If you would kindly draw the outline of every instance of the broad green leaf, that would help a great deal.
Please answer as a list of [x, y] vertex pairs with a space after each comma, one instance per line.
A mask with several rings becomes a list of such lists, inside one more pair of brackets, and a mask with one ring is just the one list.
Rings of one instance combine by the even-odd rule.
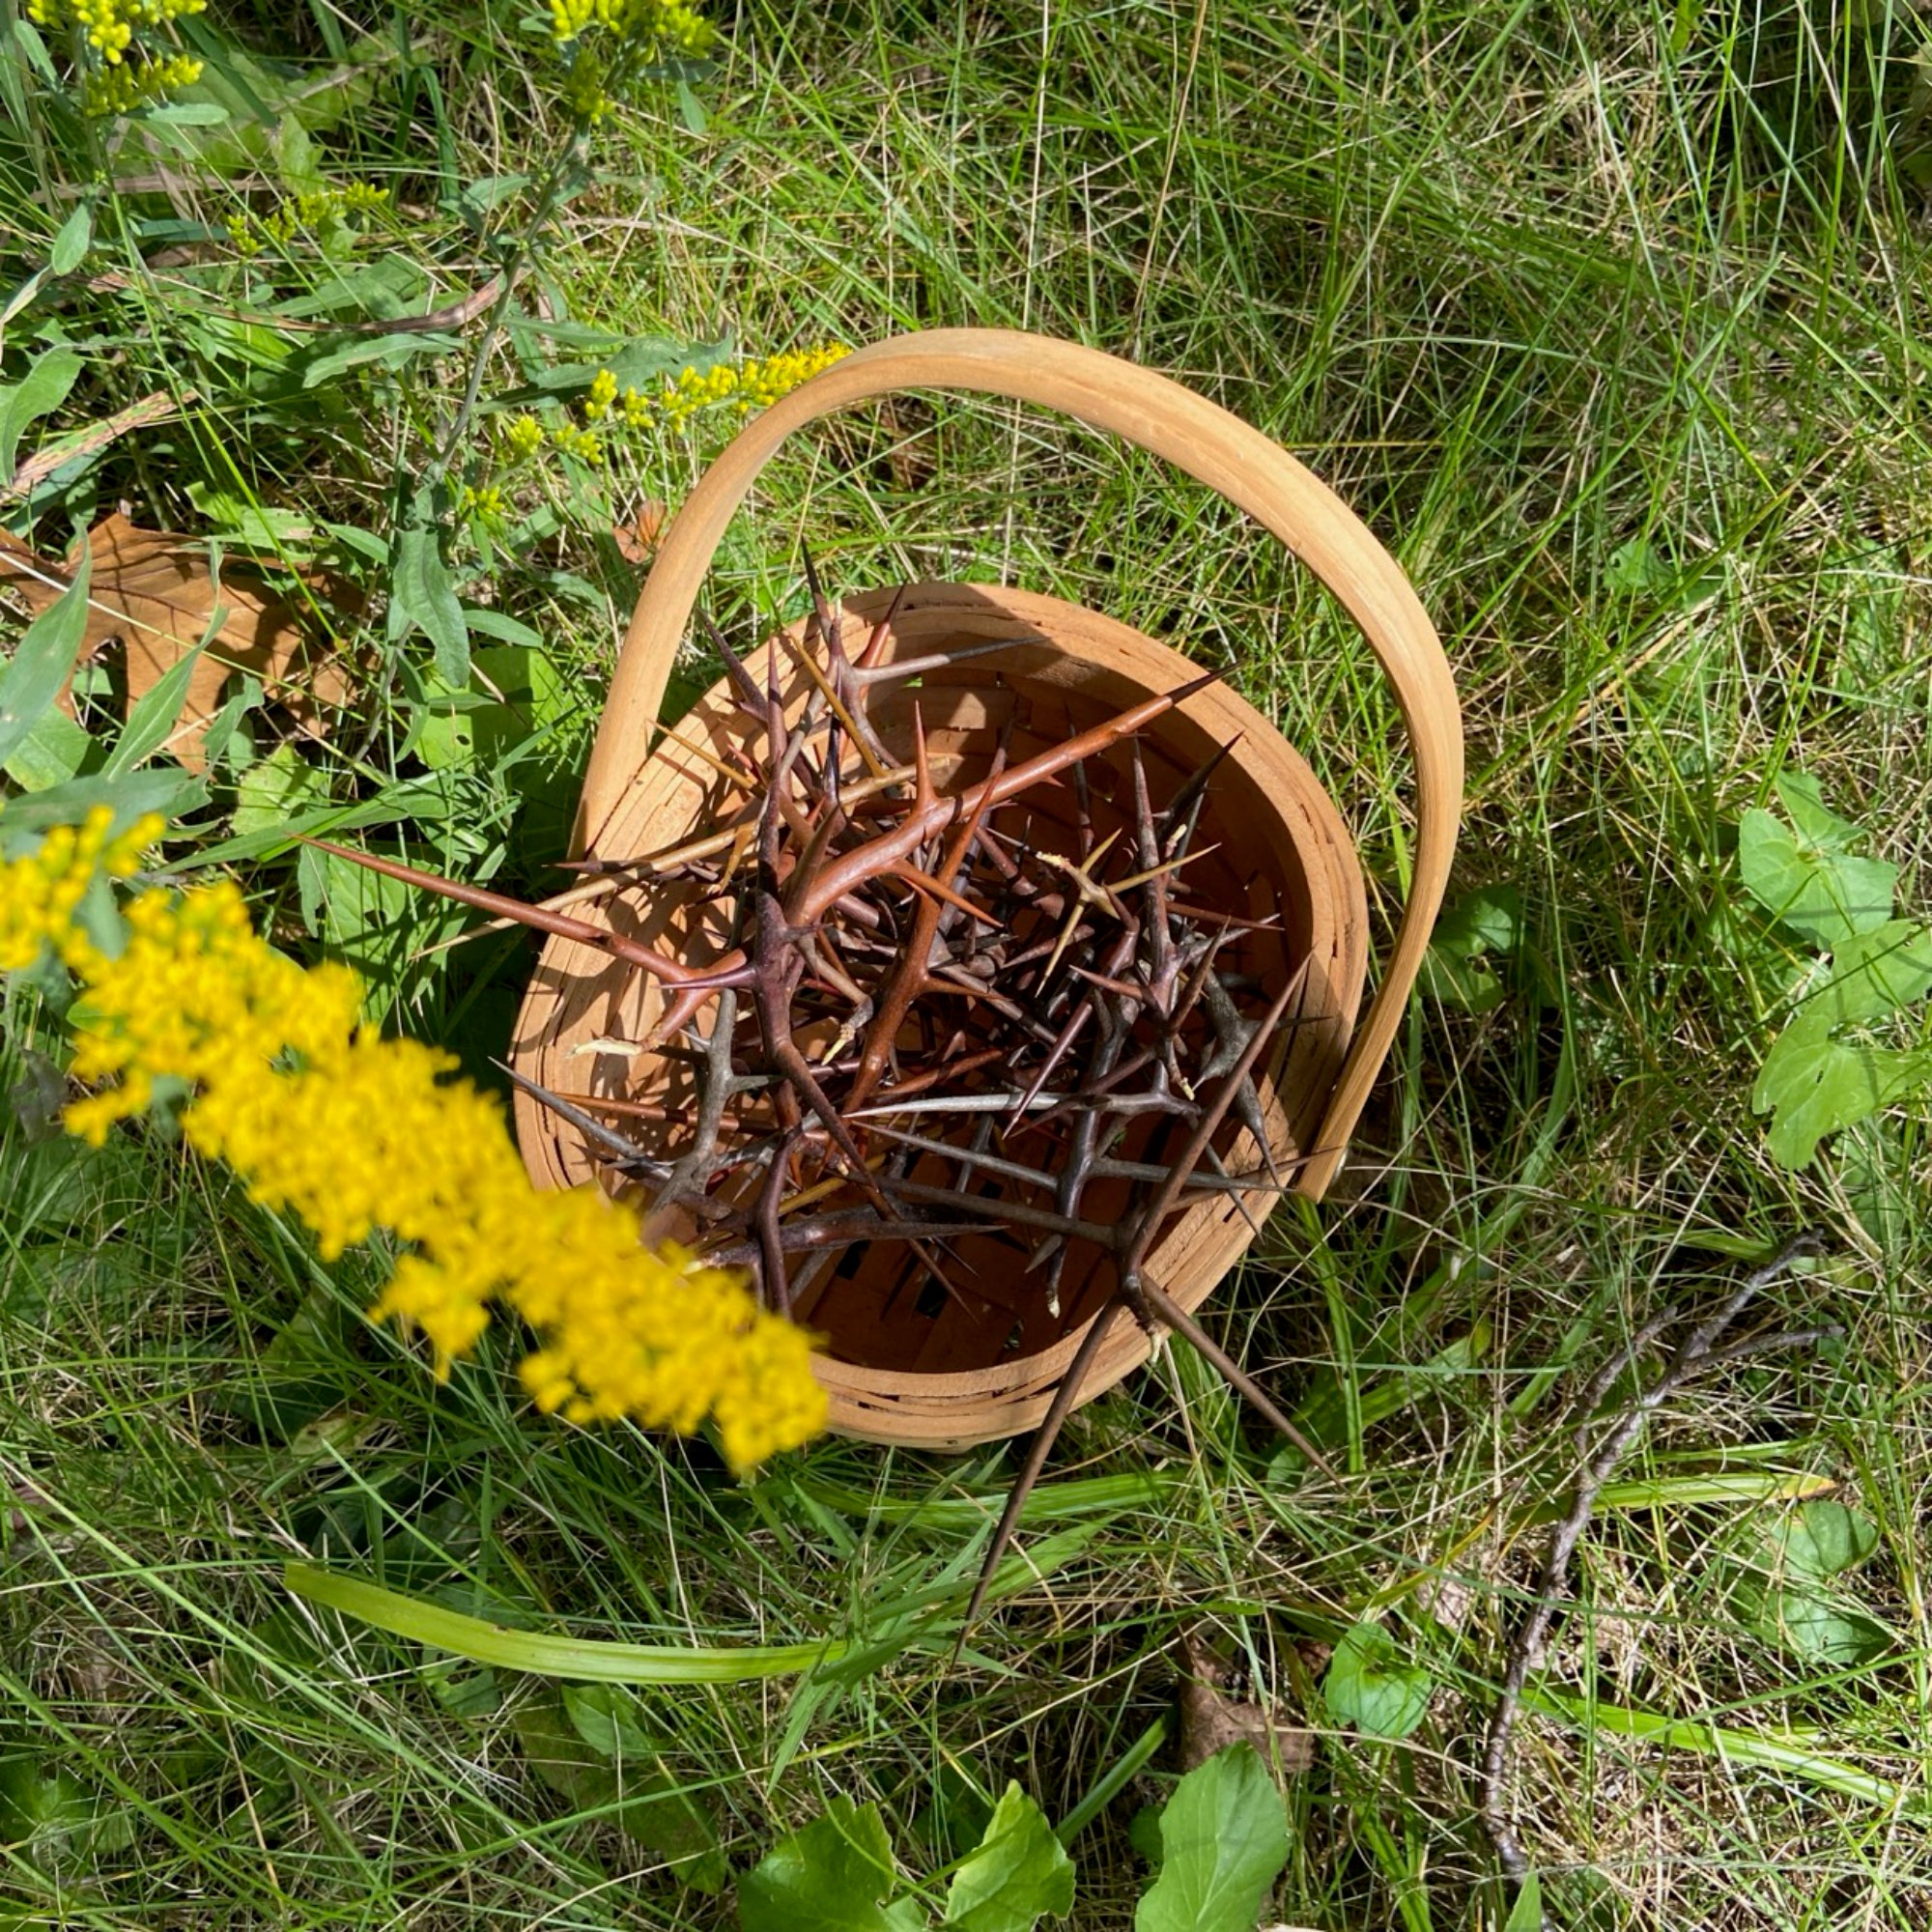
[[1784, 923], [1828, 947], [1884, 925], [1891, 917], [1897, 868], [1892, 865], [1806, 842], [1769, 811], [1756, 808], [1745, 813], [1739, 828], [1740, 873], [1747, 890], [1766, 909]]
[[1867, 1562], [1879, 1545], [1879, 1527], [1863, 1514], [1833, 1499], [1814, 1499], [1793, 1509], [1768, 1526], [1764, 1548], [1775, 1574], [1821, 1583]]
[[1042, 1813], [1015, 1781], [1009, 1784], [980, 1843], [955, 1871], [948, 1892], [945, 1925], [965, 1932], [1030, 1932], [1042, 1916], [1064, 1917], [1071, 1910], [1075, 1887], [1074, 1867]]
[[743, 1932], [896, 1932], [895, 1920], [879, 1903], [895, 1886], [895, 1871], [884, 1824], [876, 1804], [856, 1807], [844, 1798], [833, 1798], [823, 1817], [783, 1840], [737, 1884], [739, 1919]]
[[324, 801], [327, 781], [320, 770], [303, 760], [293, 745], [284, 743], [249, 767], [241, 777], [238, 787], [238, 802], [231, 823], [231, 831], [238, 836], [279, 828], [299, 812]]
[[1872, 1662], [1893, 1649], [1893, 1639], [1884, 1627], [1853, 1605], [1841, 1604], [1824, 1592], [1800, 1588], [1773, 1589], [1740, 1595], [1747, 1627], [1770, 1642], [1780, 1644], [1797, 1656], [1828, 1664], [1853, 1664]]
[[[0, 676], [0, 764], [4, 764], [55, 705], [59, 694], [71, 674], [85, 633], [92, 558], [85, 556], [69, 588], [25, 630]], [[0, 459], [0, 473], [8, 468]]]
[[1830, 978], [1804, 1004], [1805, 1012], [1826, 1012], [1833, 1026], [1883, 1019], [1919, 1001], [1932, 989], [1932, 928], [1907, 921], [1889, 921], [1870, 931], [1850, 937], [1834, 948]]
[[1803, 1167], [1814, 1157], [1820, 1140], [1887, 1107], [1932, 1078], [1932, 1054], [1848, 1045], [1832, 1037], [1830, 1013], [1805, 1009], [1786, 1027], [1767, 1055], [1751, 1093], [1752, 1111], [1774, 1115], [1766, 1142], [1774, 1157], [1789, 1168]]
[[1328, 1711], [1338, 1723], [1350, 1724], [1370, 1735], [1393, 1739], [1406, 1737], [1416, 1729], [1426, 1714], [1434, 1683], [1427, 1670], [1403, 1663], [1394, 1639], [1378, 1625], [1363, 1622], [1348, 1632], [1335, 1648], [1321, 1689]]
[[0, 810], [0, 855], [14, 856], [21, 842], [39, 838], [54, 826], [80, 822], [97, 806], [106, 806], [113, 814], [115, 831], [125, 830], [136, 819], [152, 812], [169, 820], [196, 810], [207, 801], [205, 783], [179, 771], [164, 769], [134, 773], [111, 780], [99, 775], [84, 776], [27, 796], [9, 800]]
[[[215, 101], [182, 99], [156, 104], [143, 109], [136, 118], [146, 123], [166, 128], [205, 128], [221, 126], [230, 119], [228, 108]], [[184, 152], [195, 152], [191, 147]]]
[[469, 632], [450, 570], [440, 554], [438, 531], [426, 526], [405, 526], [396, 532], [392, 553], [388, 635], [391, 642], [399, 642], [419, 627], [433, 643], [437, 672], [448, 689], [461, 690], [469, 685]]
[[1829, 1663], [1858, 1663], [1882, 1656], [1892, 1647], [1891, 1634], [1855, 1605], [1832, 1594], [1831, 1581], [1861, 1566], [1876, 1551], [1880, 1536], [1876, 1524], [1860, 1512], [1832, 1499], [1814, 1499], [1763, 1524], [1749, 1572], [1738, 1590], [1739, 1610], [1748, 1627], [1798, 1655]]
[[661, 1747], [646, 1731], [635, 1697], [621, 1686], [604, 1685], [566, 1686], [562, 1692], [563, 1706], [581, 1740], [606, 1757], [633, 1756], [649, 1757]]
[[1513, 952], [1520, 939], [1521, 921], [1520, 894], [1512, 886], [1481, 888], [1464, 895], [1435, 923], [1424, 965], [1424, 985], [1442, 1003], [1475, 1013], [1491, 1010], [1502, 1002], [1505, 988], [1490, 960]]
[[1, 769], [26, 791], [42, 791], [75, 778], [95, 742], [84, 728], [58, 707], [48, 709], [11, 752]]
[[84, 258], [92, 240], [93, 214], [91, 202], [82, 201], [73, 210], [55, 236], [51, 248], [49, 266], [54, 275], [65, 275], [77, 267]]
[[1286, 1862], [1289, 1841], [1284, 1802], [1265, 1764], [1251, 1745], [1238, 1742], [1211, 1757], [1181, 1779], [1159, 1818], [1162, 1854], [1158, 1876], [1137, 1905], [1134, 1932], [1254, 1932], [1265, 1894]]
[[209, 523], [239, 542], [275, 553], [279, 556], [298, 559], [306, 554], [317, 534], [315, 521], [301, 513], [253, 502], [241, 494], [224, 491], [201, 481], [188, 485], [187, 495]]
[[585, 1739], [569, 1701], [584, 1692], [566, 1689], [561, 1699], [546, 1696], [519, 1709], [515, 1722], [520, 1743], [536, 1775], [583, 1812], [608, 1815], [632, 1841], [666, 1863], [680, 1881], [713, 1896], [728, 1884], [729, 1870], [710, 1814], [696, 1793], [685, 1790], [649, 1750], [610, 1754]]
[[1819, 781], [1808, 773], [1783, 772], [1775, 781], [1775, 788], [1802, 841], [1820, 852], [1849, 853], [1868, 838], [1862, 827], [1834, 813], [1824, 804]]
[[595, 359], [554, 367], [541, 372], [533, 379], [532, 389], [555, 396], [570, 396], [586, 389], [601, 370], [608, 369], [615, 379], [620, 391], [629, 385], [650, 394], [668, 378], [676, 378], [687, 366], [703, 371], [731, 356], [734, 352], [726, 339], [711, 344], [694, 343], [681, 338], [639, 337], [626, 340]]
[[68, 396], [84, 361], [72, 348], [59, 347], [43, 354], [17, 384], [0, 386], [0, 482], [12, 480], [15, 468], [15, 455], [20, 439], [33, 421], [55, 411]]

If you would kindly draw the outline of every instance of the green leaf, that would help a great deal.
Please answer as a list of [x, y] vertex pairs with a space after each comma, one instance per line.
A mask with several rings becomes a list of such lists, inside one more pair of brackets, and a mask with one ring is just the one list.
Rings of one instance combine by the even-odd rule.
[[95, 742], [88, 732], [57, 707], [49, 708], [14, 747], [0, 768], [26, 791], [42, 791], [75, 778]]
[[15, 1847], [42, 1865], [57, 1864], [67, 1856], [85, 1851], [106, 1852], [125, 1848], [130, 1840], [130, 1821], [125, 1813], [104, 1809], [99, 1794], [67, 1770], [29, 1751], [0, 1756], [0, 1843]]
[[1834, 847], [1807, 842], [1766, 810], [1754, 809], [1746, 812], [1739, 826], [1739, 859], [1742, 881], [1757, 902], [1784, 923], [1828, 947], [1884, 925], [1890, 919], [1898, 868], [1885, 862], [1852, 856]]
[[135, 769], [165, 744], [178, 723], [187, 686], [202, 654], [226, 622], [227, 609], [216, 605], [200, 640], [175, 663], [136, 703], [103, 767], [103, 777], [114, 778]]
[[392, 554], [388, 635], [391, 642], [399, 642], [419, 627], [433, 643], [437, 673], [448, 688], [459, 691], [468, 685], [469, 676], [469, 632], [451, 573], [440, 553], [438, 532], [430, 526], [405, 526], [396, 532]]
[[14, 473], [16, 449], [23, 434], [33, 421], [55, 411], [65, 400], [82, 367], [83, 357], [71, 348], [58, 347], [41, 355], [19, 384], [0, 386], [0, 482], [11, 481]]
[[645, 1730], [636, 1699], [623, 1687], [611, 1685], [566, 1686], [562, 1693], [563, 1707], [580, 1739], [604, 1757], [637, 1756], [649, 1758], [660, 1747]]
[[837, 1639], [785, 1646], [717, 1647], [645, 1645], [575, 1638], [511, 1629], [307, 1564], [290, 1563], [284, 1569], [284, 1583], [294, 1594], [401, 1636], [496, 1666], [582, 1681], [614, 1683], [734, 1683], [804, 1672], [841, 1655], [846, 1646]]
[[607, 1785], [618, 1802], [617, 1822], [628, 1837], [667, 1861], [682, 1881], [713, 1896], [723, 1890], [730, 1876], [710, 1810], [698, 1794], [686, 1789], [662, 1762], [663, 1740], [654, 1736], [635, 1696], [621, 1686], [606, 1685], [563, 1686], [561, 1704], [580, 1741], [610, 1765], [597, 1767], [598, 1789]]
[[565, 397], [586, 389], [601, 370], [608, 369], [616, 380], [620, 391], [628, 385], [649, 393], [667, 378], [674, 378], [689, 366], [704, 371], [734, 355], [728, 338], [708, 345], [676, 338], [649, 336], [627, 339], [595, 359], [550, 368], [533, 377], [530, 391]]
[[318, 529], [312, 518], [295, 511], [256, 503], [243, 496], [198, 481], [187, 485], [187, 496], [208, 522], [237, 541], [274, 553], [279, 556], [306, 554]]
[[1796, 1588], [1741, 1593], [1741, 1605], [1748, 1628], [1768, 1641], [1780, 1645], [1800, 1657], [1828, 1664], [1858, 1664], [1874, 1661], [1893, 1649], [1893, 1640], [1886, 1629], [1855, 1606], [1840, 1604], [1825, 1593]]
[[1881, 1536], [1877, 1525], [1861, 1513], [1832, 1499], [1815, 1499], [1797, 1506], [1770, 1525], [1765, 1540], [1766, 1553], [1776, 1574], [1822, 1583], [1866, 1562], [1876, 1550]]
[[889, 1915], [880, 1902], [895, 1885], [895, 1872], [884, 1824], [876, 1804], [856, 1807], [844, 1798], [833, 1798], [821, 1819], [783, 1839], [738, 1885], [739, 1922], [744, 1932], [895, 1932], [907, 1921], [903, 1914]]
[[293, 744], [284, 743], [247, 769], [241, 777], [231, 831], [238, 836], [279, 828], [301, 811], [323, 802], [327, 785], [322, 772], [302, 759]]
[[1832, 1594], [1831, 1582], [1867, 1561], [1879, 1546], [1878, 1526], [1860, 1512], [1834, 1500], [1815, 1498], [1764, 1523], [1737, 1596], [1741, 1619], [1757, 1634], [1802, 1657], [1831, 1664], [1866, 1662], [1893, 1648], [1890, 1634], [1855, 1605]]
[[449, 355], [463, 347], [459, 337], [440, 332], [402, 332], [374, 337], [360, 336], [336, 346], [304, 353], [294, 361], [300, 370], [302, 389], [313, 389], [355, 368], [374, 364], [393, 370], [424, 355]]
[[1393, 1739], [1406, 1737], [1418, 1727], [1426, 1714], [1434, 1683], [1426, 1669], [1402, 1663], [1394, 1639], [1378, 1625], [1363, 1622], [1348, 1632], [1335, 1648], [1321, 1688], [1330, 1716], [1370, 1735]]
[[135, 117], [144, 122], [164, 127], [202, 128], [221, 126], [230, 119], [229, 110], [219, 102], [207, 100], [178, 100], [148, 106]]
[[[71, 671], [85, 633], [92, 556], [85, 556], [69, 588], [25, 630], [0, 678], [0, 765], [5, 763], [53, 707]], [[0, 459], [0, 472], [8, 466]]]
[[1521, 923], [1520, 893], [1512, 886], [1483, 888], [1466, 895], [1435, 923], [1423, 966], [1426, 989], [1444, 1004], [1474, 1013], [1489, 1011], [1503, 1002], [1504, 988], [1490, 960], [1492, 955], [1508, 955], [1519, 944]]
[[1241, 1742], [1226, 1748], [1182, 1777], [1159, 1819], [1162, 1853], [1159, 1874], [1137, 1907], [1134, 1932], [1254, 1932], [1266, 1892], [1287, 1861], [1289, 1842], [1284, 1803], [1267, 1768], [1252, 1746]]
[[1833, 951], [1831, 975], [1823, 986], [1804, 1003], [1805, 1010], [1826, 1012], [1833, 1026], [1883, 1019], [1919, 1001], [1932, 989], [1932, 929], [1909, 921], [1891, 921], [1843, 941]]
[[1783, 771], [1774, 780], [1776, 790], [1802, 840], [1816, 851], [1846, 854], [1866, 840], [1862, 827], [1836, 814], [1824, 805], [1819, 780], [1809, 774]]
[[1791, 1169], [1802, 1167], [1813, 1158], [1821, 1139], [1869, 1117], [1932, 1079], [1932, 1054], [1849, 1045], [1832, 1037], [1830, 1011], [1806, 1008], [1801, 1011], [1771, 1047], [1752, 1089], [1752, 1111], [1774, 1115], [1766, 1143], [1775, 1158]]
[[1538, 1875], [1533, 1869], [1524, 1876], [1504, 1926], [1503, 1932], [1543, 1932], [1545, 1921]]
[[93, 214], [91, 202], [82, 201], [73, 210], [55, 236], [48, 265], [55, 275], [65, 275], [77, 267], [84, 258], [92, 242]]
[[107, 806], [114, 815], [114, 831], [126, 830], [135, 819], [153, 812], [170, 820], [198, 809], [207, 799], [205, 783], [176, 770], [137, 772], [112, 781], [98, 775], [85, 776], [28, 796], [10, 800], [0, 810], [0, 852], [12, 856], [18, 841], [39, 838], [55, 825], [79, 823], [97, 804]]
[[1009, 1784], [978, 1847], [959, 1865], [949, 1888], [944, 1924], [967, 1932], [1030, 1932], [1042, 1916], [1064, 1917], [1071, 1910], [1075, 1887], [1074, 1866], [1039, 1809], [1015, 1781]]

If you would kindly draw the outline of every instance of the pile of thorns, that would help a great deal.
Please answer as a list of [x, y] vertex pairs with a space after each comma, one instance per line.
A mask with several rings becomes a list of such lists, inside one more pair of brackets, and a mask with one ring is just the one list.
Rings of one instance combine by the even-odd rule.
[[[712, 831], [667, 853], [578, 862], [580, 884], [537, 907], [360, 853], [342, 855], [506, 919], [595, 947], [658, 980], [664, 1004], [646, 1045], [673, 1063], [682, 1091], [675, 1102], [554, 1092], [505, 1068], [619, 1175], [649, 1189], [655, 1224], [676, 1211], [706, 1260], [750, 1270], [767, 1306], [793, 1313], [841, 1254], [895, 1243], [908, 1259], [904, 1280], [926, 1295], [958, 1296], [949, 1250], [968, 1234], [1009, 1242], [1024, 1289], [1059, 1319], [1069, 1256], [1103, 1257], [1115, 1283], [1061, 1384], [1036, 1453], [1041, 1459], [1118, 1314], [1180, 1330], [1278, 1429], [1302, 1441], [1272, 1403], [1146, 1271], [1162, 1227], [1210, 1195], [1247, 1216], [1247, 1197], [1288, 1186], [1255, 1076], [1301, 985], [1294, 973], [1272, 998], [1222, 956], [1236, 933], [1279, 936], [1278, 919], [1242, 919], [1188, 896], [1202, 810], [1230, 744], [1219, 748], [1158, 806], [1151, 794], [1140, 735], [1212, 675], [1144, 701], [1014, 762], [1009, 724], [983, 779], [947, 794], [936, 787], [916, 703], [910, 763], [895, 758], [870, 716], [873, 697], [895, 682], [1039, 639], [1009, 639], [923, 657], [888, 656], [896, 601], [855, 657], [808, 557], [811, 609], [802, 643], [782, 632], [769, 644], [762, 682], [711, 627], [747, 731], [722, 753], [670, 732], [742, 801]], [[566, 910], [574, 903], [675, 883], [708, 907], [723, 948], [702, 964], [675, 958]], [[1091, 763], [1106, 753], [1115, 829], [1096, 828]], [[781, 696], [781, 646], [810, 681], [802, 712]], [[1260, 1151], [1232, 1173], [1216, 1141]], [[1087, 1212], [1102, 1182], [1106, 1213]]]

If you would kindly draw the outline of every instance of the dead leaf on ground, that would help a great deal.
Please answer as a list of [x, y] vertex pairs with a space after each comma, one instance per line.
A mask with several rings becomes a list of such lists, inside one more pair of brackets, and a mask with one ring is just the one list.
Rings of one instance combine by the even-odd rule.
[[[198, 772], [206, 763], [203, 742], [228, 679], [240, 669], [259, 677], [267, 693], [289, 709], [305, 735], [326, 736], [325, 711], [345, 703], [350, 685], [331, 639], [311, 641], [300, 626], [307, 608], [272, 589], [242, 568], [224, 566], [218, 588], [211, 575], [206, 542], [185, 534], [144, 529], [117, 511], [89, 531], [93, 567], [86, 633], [75, 661], [76, 669], [116, 639], [124, 645], [128, 711], [202, 639], [218, 605], [227, 615], [190, 674], [174, 731], [165, 746], [185, 767]], [[11, 582], [36, 615], [56, 601], [82, 554], [77, 542], [64, 563], [51, 563], [0, 530], [0, 582]], [[312, 589], [343, 609], [355, 608], [355, 587], [322, 573], [304, 573]]]
[[1179, 1764], [1183, 1773], [1191, 1771], [1232, 1744], [1249, 1742], [1280, 1776], [1295, 1776], [1312, 1769], [1316, 1743], [1311, 1732], [1287, 1720], [1276, 1709], [1256, 1702], [1232, 1699], [1225, 1693], [1226, 1668], [1211, 1652], [1184, 1638], [1182, 1645], [1182, 1677], [1179, 1696]]

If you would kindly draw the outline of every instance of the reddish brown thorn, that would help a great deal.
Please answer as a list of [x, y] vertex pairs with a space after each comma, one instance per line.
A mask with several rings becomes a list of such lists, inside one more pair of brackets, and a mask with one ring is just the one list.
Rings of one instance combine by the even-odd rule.
[[909, 584], [901, 583], [895, 590], [890, 606], [883, 616], [874, 627], [855, 665], [855, 668], [864, 671], [873, 668], [891, 635], [894, 622], [897, 616], [909, 588]]
[[694, 969], [611, 930], [480, 888], [429, 873], [397, 862], [321, 839], [304, 838], [303, 842], [371, 870], [503, 919], [605, 951], [674, 986], [696, 990], [706, 996], [723, 985], [746, 983], [748, 974], [743, 967], [724, 963], [716, 971]]

